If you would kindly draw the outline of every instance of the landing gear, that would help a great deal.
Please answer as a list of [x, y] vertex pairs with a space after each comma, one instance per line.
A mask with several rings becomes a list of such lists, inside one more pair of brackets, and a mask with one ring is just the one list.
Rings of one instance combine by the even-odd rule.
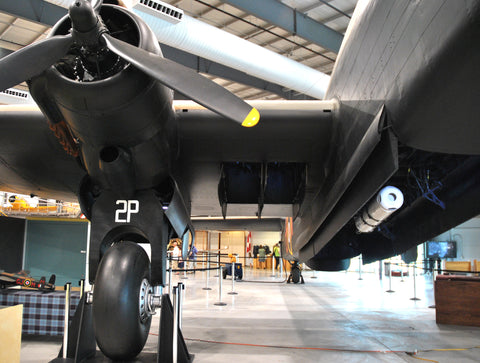
[[[167, 256], [166, 249], [169, 238], [174, 233], [183, 237], [193, 235], [187, 211], [177, 187], [173, 184], [172, 189], [173, 198], [169, 201], [167, 213], [163, 210], [164, 202], [158, 196], [158, 191], [151, 189], [137, 191], [128, 199], [120, 199], [117, 193], [107, 190], [98, 195], [91, 207], [91, 232], [89, 258], [89, 282], [94, 285], [92, 313], [93, 326], [97, 343], [104, 355], [113, 360], [130, 360], [141, 352], [147, 339], [151, 323], [151, 316], [160, 305], [161, 296], [153, 293], [152, 286], [166, 286], [166, 264]], [[147, 244], [151, 248], [150, 258], [138, 244]]]
[[300, 282], [300, 280], [303, 285], [304, 283], [304, 279], [301, 273], [301, 271], [299, 265], [297, 261], [293, 261], [295, 262], [291, 263], [291, 271], [289, 276], [287, 280], [287, 283], [293, 282], [295, 284]]
[[126, 360], [131, 359], [138, 355], [145, 345], [151, 322], [151, 314], [148, 296], [151, 292], [150, 279], [150, 264], [149, 259], [143, 248], [132, 242], [121, 242], [115, 244], [106, 251], [99, 265], [96, 277], [93, 304], [93, 318], [96, 341], [103, 353], [114, 360]]

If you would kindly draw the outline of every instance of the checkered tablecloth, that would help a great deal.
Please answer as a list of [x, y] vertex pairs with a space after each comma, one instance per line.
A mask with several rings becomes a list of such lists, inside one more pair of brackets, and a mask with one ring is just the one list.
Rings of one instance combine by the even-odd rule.
[[[45, 335], [63, 335], [63, 331], [65, 304], [65, 291], [57, 291], [45, 293], [39, 291], [29, 290], [5, 289], [7, 290], [0, 290], [0, 305], [9, 306], [23, 304], [23, 318], [22, 333], [26, 334]], [[75, 310], [80, 298], [79, 292], [72, 292], [70, 303], [70, 319], [74, 316]]]

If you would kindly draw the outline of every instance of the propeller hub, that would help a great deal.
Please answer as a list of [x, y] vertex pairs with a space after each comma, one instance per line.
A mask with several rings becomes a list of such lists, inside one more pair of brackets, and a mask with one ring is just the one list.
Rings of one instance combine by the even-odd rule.
[[69, 7], [69, 15], [72, 22], [72, 26], [75, 31], [82, 33], [86, 33], [96, 28], [98, 23], [98, 19], [96, 14], [90, 2], [86, 0], [75, 0], [73, 4]]
[[85, 48], [88, 53], [95, 52], [104, 47], [100, 38], [103, 33], [108, 32], [101, 18], [96, 12], [90, 1], [86, 0], [75, 0], [68, 10], [72, 25], [72, 34], [75, 44]]

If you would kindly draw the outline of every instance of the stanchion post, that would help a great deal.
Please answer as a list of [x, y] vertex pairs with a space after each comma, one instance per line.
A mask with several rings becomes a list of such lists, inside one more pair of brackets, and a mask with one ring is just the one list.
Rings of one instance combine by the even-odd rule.
[[65, 295], [65, 305], [64, 326], [63, 347], [62, 357], [65, 359], [67, 358], [68, 346], [68, 335], [70, 308], [70, 302], [71, 284], [72, 283], [68, 282], [64, 285]]
[[81, 279], [79, 282], [80, 290], [80, 299], [82, 298], [85, 291], [85, 279]]
[[209, 288], [210, 269], [210, 254], [211, 253], [207, 252], [207, 263], [206, 280], [206, 284], [203, 290], [211, 290], [210, 286]]
[[415, 301], [420, 300], [420, 299], [416, 297], [416, 263], [414, 263], [413, 266], [413, 274], [414, 290], [414, 297], [409, 300], [413, 300]]
[[220, 266], [220, 249], [217, 253], [217, 266], [221, 267]]
[[183, 303], [185, 291], [185, 286], [183, 283], [179, 282], [178, 285], [178, 301], [179, 299], [178, 306], [178, 329], [182, 330], [182, 323], [183, 307]]
[[395, 291], [393, 290], [392, 289], [392, 273], [391, 262], [385, 262], [386, 267], [388, 264], [389, 270], [389, 290], [388, 290], [385, 292], [392, 293]]
[[226, 303], [222, 302], [222, 284], [223, 274], [222, 267], [220, 264], [219, 269], [219, 274], [218, 276], [219, 286], [218, 290], [219, 300], [216, 304], [215, 302], [214, 305], [219, 306], [223, 306], [227, 305]]
[[[435, 268], [433, 268], [432, 271], [432, 289], [435, 290], [435, 280], [436, 276], [435, 272]], [[437, 274], [437, 275], [441, 273], [440, 266], [436, 266], [438, 267]], [[436, 305], [434, 304], [432, 305], [430, 305], [429, 308], [436, 308]]]
[[358, 271], [359, 275], [358, 280], [363, 280], [362, 275], [362, 255], [359, 255], [359, 264]]
[[271, 277], [275, 277], [275, 270], [274, 268], [275, 256], [273, 252], [272, 257], [272, 273]]
[[172, 361], [173, 363], [177, 363], [178, 347], [178, 326], [179, 318], [178, 320], [179, 308], [178, 304], [179, 302], [179, 290], [178, 286], [174, 286], [176, 287], [173, 287], [173, 328], [172, 351]]
[[316, 270], [313, 270], [313, 275], [311, 277], [312, 279], [316, 279], [317, 278], [316, 274]]
[[238, 295], [237, 291], [236, 293], [235, 290], [235, 270], [236, 264], [234, 261], [231, 265], [232, 273], [232, 288], [231, 292], [227, 293], [230, 295]]
[[432, 274], [431, 272], [432, 278], [432, 283], [434, 286], [435, 278], [435, 268], [432, 268]]
[[184, 263], [183, 276], [180, 278], [184, 279], [188, 279], [187, 275], [186, 277], [187, 264], [188, 258], [186, 262], [185, 260]]
[[169, 289], [169, 295], [172, 300], [172, 290], [173, 286], [172, 281], [172, 264], [171, 255], [169, 258], [169, 269], [168, 273]]

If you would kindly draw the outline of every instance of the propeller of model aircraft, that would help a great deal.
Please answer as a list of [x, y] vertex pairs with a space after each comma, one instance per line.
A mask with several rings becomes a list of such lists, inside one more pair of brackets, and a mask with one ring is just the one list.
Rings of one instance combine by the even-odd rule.
[[73, 44], [96, 48], [106, 45], [108, 49], [166, 86], [183, 94], [209, 109], [235, 121], [246, 127], [255, 126], [259, 120], [259, 114], [257, 110], [221, 86], [190, 69], [170, 60], [131, 45], [108, 34], [108, 31], [100, 20], [98, 12], [102, 4], [102, 0], [93, 0], [93, 3], [87, 0], [75, 0], [68, 11], [72, 24], [73, 30], [71, 34], [63, 36], [57, 35], [25, 47], [0, 60], [0, 91], [12, 87], [41, 73], [65, 56]]

